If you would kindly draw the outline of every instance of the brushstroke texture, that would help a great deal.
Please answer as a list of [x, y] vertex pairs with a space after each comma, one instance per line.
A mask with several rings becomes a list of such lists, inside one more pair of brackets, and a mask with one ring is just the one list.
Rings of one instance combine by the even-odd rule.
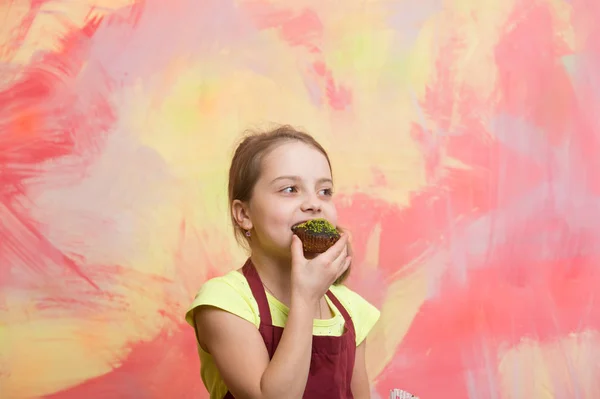
[[227, 220], [226, 170], [233, 144], [242, 130], [275, 122], [296, 124], [315, 134], [331, 152], [341, 221], [352, 232], [355, 255], [350, 285], [383, 310], [370, 342], [367, 362], [375, 397], [387, 398], [390, 388], [400, 388], [426, 398], [600, 398], [600, 313], [595, 290], [600, 284], [600, 82], [599, 5], [593, 0], [425, 1], [346, 1], [344, 7], [320, 1], [173, 0], [92, 0], [75, 4], [41, 0], [4, 2], [0, 7], [0, 243], [0, 396], [14, 398], [208, 398], [200, 382], [193, 332], [182, 322], [185, 309], [202, 281], [237, 267], [246, 256], [236, 246]]

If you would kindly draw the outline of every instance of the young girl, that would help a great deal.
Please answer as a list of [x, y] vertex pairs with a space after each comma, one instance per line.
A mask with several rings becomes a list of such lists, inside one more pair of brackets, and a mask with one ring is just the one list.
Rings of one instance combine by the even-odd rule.
[[348, 248], [348, 237], [344, 232], [337, 243], [325, 252], [313, 257], [304, 254], [300, 239], [292, 233], [291, 227], [306, 220], [323, 218], [337, 226], [337, 213], [332, 199], [333, 185], [330, 161], [326, 151], [309, 135], [285, 126], [275, 130], [245, 138], [236, 150], [229, 172], [229, 197], [231, 216], [237, 239], [250, 250], [250, 257], [242, 268], [206, 282], [201, 288], [186, 315], [187, 322], [195, 328], [201, 365], [201, 377], [212, 398], [262, 399], [303, 398], [325, 399], [348, 398], [362, 399], [371, 397], [365, 362], [365, 339], [379, 317], [379, 311], [360, 296], [341, 284], [348, 273], [351, 260]]

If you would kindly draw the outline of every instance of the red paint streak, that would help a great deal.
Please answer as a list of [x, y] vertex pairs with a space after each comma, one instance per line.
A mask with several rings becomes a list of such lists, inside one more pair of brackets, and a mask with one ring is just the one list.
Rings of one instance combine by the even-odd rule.
[[[448, 139], [446, 146], [447, 151], [470, 167], [463, 169], [446, 168], [442, 177], [437, 180], [435, 185], [428, 186], [412, 194], [409, 205], [403, 209], [369, 197], [363, 194], [356, 195], [349, 199], [341, 198], [340, 203], [349, 203], [347, 207], [339, 206], [340, 219], [352, 230], [353, 240], [358, 248], [364, 245], [375, 225], [379, 222], [385, 234], [381, 234], [381, 247], [389, 246], [390, 251], [381, 251], [380, 256], [379, 272], [389, 277], [404, 265], [414, 261], [433, 245], [439, 242], [440, 238], [449, 236], [451, 226], [457, 223], [457, 218], [467, 217], [469, 221], [478, 218], [499, 207], [505, 206], [516, 199], [520, 194], [542, 181], [543, 173], [533, 162], [494, 142], [483, 140], [484, 135], [479, 130], [473, 130], [473, 136], [459, 136]], [[501, 174], [515, 177], [506, 182], [501, 193], [496, 186]], [[354, 258], [358, 262], [362, 261], [362, 254], [359, 248]], [[524, 169], [530, 173], [523, 173]]]
[[[103, 17], [103, 21], [107, 26], [122, 24], [127, 24], [133, 27], [137, 26], [142, 16], [146, 6], [147, 0], [131, 0], [127, 6], [119, 9]], [[86, 16], [86, 20], [94, 19], [98, 13], [104, 14], [106, 10], [102, 7], [96, 7], [95, 5], [91, 5], [89, 12]]]
[[[331, 70], [327, 67], [321, 50], [323, 37], [323, 25], [317, 13], [312, 10], [304, 9], [297, 13], [289, 9], [280, 9], [271, 4], [261, 1], [243, 3], [243, 6], [256, 22], [259, 29], [278, 29], [283, 40], [293, 47], [304, 47], [315, 60], [312, 64], [312, 69], [320, 79], [320, 86], [324, 97], [328, 98], [328, 104], [334, 110], [339, 111], [350, 108], [352, 102], [352, 92], [350, 88], [337, 83]], [[308, 71], [309, 77], [313, 75]]]
[[[29, 0], [29, 9], [23, 17], [18, 23], [9, 22], [15, 26], [11, 31], [12, 35], [3, 43], [0, 43], [0, 59], [9, 60], [19, 48], [21, 44], [26, 38], [33, 23], [38, 13], [44, 4], [48, 2], [48, 0]], [[16, 5], [17, 1], [13, 0], [5, 1], [5, 7], [7, 7], [5, 15], [10, 15], [10, 7], [24, 7], [23, 2], [18, 2], [20, 4]], [[3, 23], [8, 23], [5, 19]]]
[[174, 325], [173, 330], [163, 332], [150, 342], [144, 342], [132, 343], [129, 354], [125, 360], [110, 373], [87, 381], [77, 386], [45, 397], [47, 399], [78, 399], [85, 398], [89, 399], [120, 398], [209, 398], [202, 384], [199, 372], [199, 362], [193, 330], [187, 325]]
[[[26, 208], [22, 206], [27, 195], [27, 187], [33, 181], [43, 179], [43, 163], [73, 155], [78, 140], [81, 148], [92, 137], [102, 134], [114, 120], [114, 114], [104, 98], [98, 96], [97, 103], [81, 104], [69, 85], [74, 83], [85, 62], [90, 39], [102, 21], [96, 19], [88, 22], [82, 29], [73, 31], [62, 40], [62, 49], [55, 53], [46, 54], [40, 61], [29, 66], [24, 72], [21, 79], [0, 93], [0, 191], [0, 211], [5, 222], [0, 229], [0, 263], [3, 269], [1, 273], [3, 283], [16, 258], [20, 258], [26, 266], [41, 272], [47, 261], [62, 265], [95, 287], [99, 288], [84, 273], [76, 262], [63, 254], [48, 241], [39, 230], [36, 221], [30, 218]], [[89, 123], [90, 115], [86, 110], [78, 111], [83, 105], [104, 112], [92, 127]], [[92, 161], [93, 157], [87, 157], [82, 163]]]
[[441, 152], [442, 139], [437, 134], [437, 132], [429, 132], [423, 129], [421, 125], [415, 124], [413, 123], [411, 130], [411, 137], [420, 145], [425, 163], [425, 170], [428, 183], [434, 183], [438, 177], [437, 175], [443, 160]]
[[[541, 209], [526, 221], [509, 231], [510, 239], [504, 244], [494, 247], [484, 259], [467, 259], [468, 272], [465, 284], [458, 283], [449, 272], [457, 266], [447, 254], [442, 260], [448, 262], [448, 271], [441, 279], [441, 286], [435, 297], [425, 302], [400, 346], [387, 370], [376, 380], [379, 393], [384, 396], [390, 387], [401, 387], [424, 397], [464, 398], [468, 396], [465, 380], [465, 372], [487, 375], [487, 360], [494, 371], [498, 357], [522, 338], [527, 337], [543, 342], [561, 338], [569, 333], [590, 329], [600, 329], [600, 309], [592, 304], [596, 288], [600, 282], [600, 272], [597, 268], [600, 256], [588, 254], [583, 249], [598, 247], [598, 237], [589, 231], [573, 232], [564, 219]], [[380, 271], [388, 276], [435, 248], [446, 250], [449, 246], [442, 236], [449, 233], [443, 221], [449, 218], [436, 209], [435, 193], [415, 198], [409, 207], [402, 210], [359, 194], [352, 198], [350, 206], [340, 208], [340, 217], [353, 233], [353, 245], [357, 266], [364, 255], [366, 239], [376, 223], [381, 223]], [[382, 285], [365, 283], [359, 267], [354, 267], [349, 284], [378, 305]], [[552, 243], [566, 254], [557, 253], [549, 259], [540, 257]], [[549, 241], [549, 236], [561, 237], [559, 242]], [[455, 221], [458, 234], [464, 229]], [[471, 220], [475, 216], [465, 215]]]
[[[64, 79], [74, 79], [84, 63], [85, 47], [93, 29], [97, 28], [99, 21], [95, 20], [90, 22], [80, 31], [67, 36], [64, 40], [64, 51], [48, 55], [40, 62], [32, 65], [23, 73], [24, 77], [13, 85], [0, 93], [0, 163], [3, 167], [3, 173], [0, 177], [0, 183], [3, 188], [21, 185], [31, 174], [14, 165], [37, 164], [71, 154], [75, 143], [72, 129], [90, 116], [73, 113], [65, 115], [61, 114], [77, 104], [70, 94], [70, 88], [65, 86]], [[112, 114], [105, 117], [112, 120]]]
[[520, 115], [542, 129], [546, 137], [553, 143], [563, 142], [574, 118], [573, 91], [567, 75], [559, 61], [562, 56], [570, 54], [570, 50], [561, 38], [555, 33], [549, 4], [526, 1], [519, 1], [508, 21], [509, 28], [496, 48], [496, 61], [498, 69], [499, 87], [503, 88], [499, 110], [512, 115]]
[[598, 79], [594, 78], [595, 84], [591, 85], [589, 74], [596, 76], [600, 65], [600, 47], [595, 40], [590, 40], [593, 34], [600, 33], [593, 17], [600, 17], [600, 10], [597, 3], [586, 1], [576, 1], [573, 5], [575, 28], [584, 43], [581, 55], [578, 54], [578, 63], [587, 66], [583, 75], [575, 75], [579, 80], [572, 83], [560, 61], [560, 57], [571, 53], [560, 37], [554, 32], [549, 5], [545, 4], [532, 4], [524, 0], [522, 7], [516, 10], [512, 18], [514, 26], [503, 39], [496, 49], [496, 58], [499, 71], [500, 86], [504, 91], [498, 111], [521, 115], [532, 123], [542, 128], [545, 135], [552, 144], [568, 146], [572, 163], [582, 163], [586, 166], [579, 172], [579, 176], [596, 194], [600, 194], [600, 180], [596, 177], [600, 166], [600, 120], [596, 116], [600, 101], [598, 93]]
[[454, 100], [457, 87], [454, 75], [448, 66], [454, 63], [457, 56], [463, 47], [462, 41], [456, 35], [451, 33], [446, 42], [442, 45], [435, 62], [436, 74], [432, 82], [426, 89], [423, 107], [426, 114], [429, 118], [436, 121], [438, 128], [444, 133], [449, 132], [454, 105]]
[[[466, 372], [487, 374], [491, 381], [496, 379], [495, 373], [497, 362], [502, 353], [526, 337], [543, 342], [561, 338], [572, 332], [600, 328], [600, 312], [598, 307], [589, 305], [600, 279], [595, 266], [600, 258], [584, 257], [574, 257], [568, 260], [540, 261], [525, 257], [519, 252], [515, 253], [510, 246], [497, 249], [506, 253], [481, 268], [473, 270], [468, 275], [468, 287], [460, 287], [447, 279], [436, 298], [428, 301], [423, 305], [395, 356], [403, 361], [393, 362], [378, 380], [381, 393], [385, 392], [384, 387], [401, 386], [424, 397], [436, 397], [463, 398], [468, 396], [465, 384]], [[573, 271], [569, 277], [565, 273], [570, 267]], [[485, 366], [489, 361], [490, 369]]]
[[298, 15], [291, 15], [286, 22], [281, 25], [281, 34], [285, 41], [294, 46], [317, 41], [322, 38], [323, 32], [323, 26], [317, 14], [310, 10], [304, 10]]
[[326, 65], [323, 62], [319, 61], [313, 64], [313, 68], [317, 75], [321, 76], [325, 82], [325, 91], [331, 107], [335, 110], [342, 110], [348, 108], [352, 103], [352, 91], [343, 85], [337, 86], [331, 70], [327, 69]]
[[314, 11], [305, 9], [298, 14], [289, 9], [278, 9], [272, 5], [264, 2], [254, 2], [251, 4], [246, 3], [243, 7], [249, 7], [247, 10], [256, 22], [259, 29], [278, 29], [284, 41], [294, 47], [298, 46], [318, 49], [318, 42], [322, 39], [323, 31], [323, 26], [321, 20]]
[[[550, 198], [544, 198], [518, 223], [507, 223], [506, 242], [492, 243], [485, 237], [472, 238], [491, 246], [484, 257], [465, 254], [464, 260], [455, 260], [450, 253], [453, 248], [452, 238], [467, 240], [464, 234], [477, 219], [486, 218], [490, 235], [498, 237], [495, 212], [502, 212], [505, 222], [516, 216], [506, 212], [532, 189], [555, 179], [552, 170], [566, 171], [577, 186], [579, 199], [592, 205], [598, 178], [598, 152], [597, 126], [588, 119], [587, 107], [594, 107], [597, 102], [581, 103], [557, 59], [567, 52], [563, 43], [556, 38], [546, 6], [518, 4], [497, 47], [499, 83], [497, 89], [500, 102], [491, 104], [455, 79], [455, 60], [462, 50], [461, 39], [450, 32], [446, 43], [441, 47], [436, 76], [428, 90], [422, 106], [429, 119], [434, 121], [438, 130], [431, 132], [416, 124], [411, 131], [425, 158], [429, 185], [413, 195], [408, 206], [402, 209], [360, 194], [341, 201], [340, 218], [352, 232], [356, 266], [364, 257], [366, 240], [376, 224], [381, 226], [379, 273], [383, 282], [415, 260], [422, 265], [437, 254], [436, 265], [420, 267], [445, 269], [437, 287], [432, 288], [433, 297], [425, 301], [388, 367], [377, 380], [377, 390], [384, 397], [392, 387], [399, 387], [426, 398], [468, 398], [467, 373], [473, 376], [476, 391], [483, 396], [500, 390], [496, 373], [498, 359], [526, 336], [543, 344], [587, 329], [600, 330], [600, 309], [592, 303], [600, 279], [597, 231], [573, 227], [571, 221], [577, 218], [554, 209]], [[541, 134], [547, 145], [546, 153], [535, 156], [515, 152], [496, 139], [480, 116], [490, 114], [509, 115], [539, 129], [521, 134]], [[354, 267], [349, 283], [368, 291], [367, 295], [379, 288], [374, 285], [364, 285], [360, 268]], [[466, 165], [464, 169], [443, 168], [443, 156], [452, 156]], [[572, 155], [568, 160], [556, 156], [568, 138]], [[458, 132], [449, 132], [451, 118], [456, 116]], [[464, 281], [458, 281], [455, 271], [464, 268]], [[542, 166], [538, 160], [545, 158], [548, 164]]]
[[35, 227], [33, 221], [28, 220], [8, 204], [0, 203], [0, 214], [5, 222], [0, 225], [0, 258], [2, 266], [0, 270], [0, 286], [7, 284], [8, 274], [13, 265], [13, 261], [17, 259], [28, 268], [43, 275], [50, 262], [64, 266], [96, 289], [100, 289], [83, 271], [77, 262], [64, 254], [51, 244]]

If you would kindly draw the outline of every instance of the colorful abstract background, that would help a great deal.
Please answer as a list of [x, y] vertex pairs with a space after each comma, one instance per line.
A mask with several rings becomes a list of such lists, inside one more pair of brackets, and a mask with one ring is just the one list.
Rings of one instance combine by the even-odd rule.
[[382, 316], [368, 343], [368, 366], [374, 398], [387, 398], [391, 388], [401, 388], [425, 399], [600, 398], [600, 209], [600, 3], [596, 0], [287, 0], [21, 0], [0, 2], [0, 398], [208, 398], [200, 379], [194, 335], [182, 317], [199, 286], [209, 278], [239, 267], [246, 254], [235, 245], [227, 214], [226, 171], [235, 145], [243, 131], [288, 123], [314, 134], [331, 153], [342, 223], [352, 231], [356, 256], [349, 285], [382, 309]]

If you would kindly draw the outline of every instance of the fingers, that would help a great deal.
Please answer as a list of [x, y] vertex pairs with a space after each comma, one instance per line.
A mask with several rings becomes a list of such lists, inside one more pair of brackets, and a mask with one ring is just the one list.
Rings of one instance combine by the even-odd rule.
[[294, 234], [292, 237], [291, 250], [292, 260], [296, 260], [305, 259], [304, 256], [303, 245], [300, 239]]
[[351, 256], [346, 256], [345, 260], [341, 264], [338, 270], [334, 281], [339, 279], [338, 278], [350, 267], [351, 264], [352, 258]]
[[331, 279], [331, 284], [332, 284], [336, 281], [347, 271], [351, 264], [351, 257], [349, 256], [345, 256], [345, 258], [338, 264], [331, 265], [334, 266], [330, 269]]
[[338, 267], [344, 264], [345, 260], [348, 255], [347, 250], [347, 246], [342, 249], [342, 250], [338, 256], [331, 262], [331, 266], [335, 269], [337, 270]]
[[331, 263], [326, 266], [328, 273], [331, 277], [331, 282], [335, 281], [347, 268], [350, 264], [351, 257], [347, 251], [347, 247], [344, 247], [342, 251], [336, 259]]
[[348, 235], [349, 242], [350, 241], [352, 240], [352, 235], [350, 231], [345, 229], [344, 227], [338, 226], [337, 227], [338, 231], [342, 234]]
[[319, 256], [327, 263], [332, 263], [345, 251], [348, 240], [348, 235], [342, 232], [340, 239], [331, 247], [326, 251]]
[[350, 234], [348, 239], [347, 246], [347, 253], [349, 256], [353, 256], [352, 240], [352, 236]]

